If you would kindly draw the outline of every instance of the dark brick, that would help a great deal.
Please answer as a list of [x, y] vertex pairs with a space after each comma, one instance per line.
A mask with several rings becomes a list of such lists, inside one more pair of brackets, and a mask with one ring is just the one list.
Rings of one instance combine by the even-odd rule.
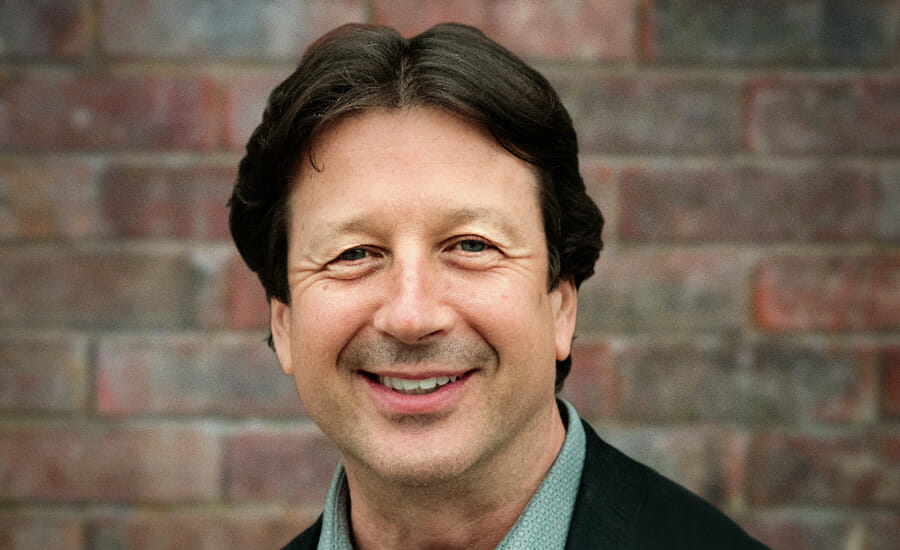
[[597, 274], [582, 285], [579, 297], [578, 333], [587, 337], [599, 331], [611, 331], [625, 333], [648, 331], [682, 332], [703, 329], [716, 331], [729, 330], [742, 326], [745, 300], [742, 282], [747, 279], [748, 263], [733, 252], [625, 251], [612, 250], [605, 251], [597, 266]]
[[116, 57], [176, 57], [247, 58], [272, 57], [296, 60], [307, 46], [322, 34], [343, 23], [363, 21], [365, 4], [360, 0], [279, 0], [260, 3], [234, 2], [218, 2], [214, 0], [192, 0], [185, 2], [138, 0], [105, 0], [101, 3], [99, 27], [103, 52]]
[[633, 0], [591, 0], [575, 3], [559, 0], [538, 3], [527, 0], [496, 0], [489, 2], [473, 0], [454, 0], [450, 1], [376, 0], [373, 5], [374, 22], [393, 26], [406, 36], [415, 35], [440, 22], [459, 22], [473, 25], [481, 29], [490, 37], [521, 56], [530, 58], [623, 60], [632, 57], [635, 29]]
[[144, 238], [164, 238], [169, 237], [203, 239], [230, 239], [226, 203], [236, 176], [236, 165], [232, 163], [215, 166], [197, 165], [169, 166], [156, 163], [152, 165], [116, 164], [106, 170], [101, 177], [98, 194], [104, 225], [107, 233], [117, 237]]
[[847, 518], [835, 513], [784, 511], [758, 513], [743, 521], [742, 525], [751, 535], [772, 548], [798, 550], [845, 550], [850, 547], [848, 541], [854, 536], [853, 523]]
[[600, 426], [600, 435], [606, 440], [629, 456], [655, 469], [720, 507], [727, 507], [738, 501], [743, 490], [744, 464], [747, 444], [746, 437], [742, 434], [724, 429], [694, 427], [678, 428], [649, 427], [645, 428], [617, 428]]
[[890, 0], [879, 0], [859, 2], [833, 2], [825, 0], [776, 0], [763, 3], [750, 3], [731, 0], [722, 2], [656, 0], [648, 5], [645, 56], [651, 60], [665, 63], [720, 64], [867, 64], [888, 62], [892, 58], [896, 44], [896, 3]]
[[880, 238], [886, 241], [900, 242], [900, 166], [891, 166], [882, 168], [879, 174], [878, 188], [879, 194], [878, 203], [878, 210], [876, 215], [877, 223], [877, 233]]
[[0, 322], [26, 326], [47, 325], [141, 327], [183, 327], [191, 321], [194, 284], [201, 280], [200, 271], [187, 256], [162, 250], [132, 253], [43, 248], [35, 249], [8, 249], [0, 249], [0, 288], [10, 289], [0, 304]]
[[199, 511], [173, 512], [141, 512], [102, 517], [90, 521], [88, 528], [87, 548], [107, 549], [126, 548], [130, 550], [173, 549], [250, 548], [280, 548], [316, 519], [319, 512], [293, 510], [273, 512], [246, 510], [239, 510], [220, 513]]
[[750, 93], [749, 120], [749, 145], [755, 151], [769, 153], [853, 153], [887, 154], [900, 152], [900, 79], [862, 80], [819, 79], [807, 81], [762, 81], [753, 86]]
[[1, 512], [0, 517], [0, 548], [7, 550], [30, 550], [43, 549], [66, 550], [82, 550], [82, 527], [79, 521], [71, 517], [58, 516], [20, 512]]
[[741, 242], [802, 241], [867, 239], [873, 232], [873, 220], [877, 205], [872, 174], [850, 167], [836, 167], [719, 165], [698, 167], [666, 164], [652, 167], [627, 169], [622, 178], [620, 195], [621, 205], [619, 236], [628, 241]]
[[741, 88], [730, 81], [707, 78], [686, 79], [680, 76], [610, 77], [578, 72], [548, 74], [559, 92], [574, 121], [581, 149], [586, 152], [621, 153], [645, 152], [666, 153], [725, 153], [737, 151], [741, 146]]
[[900, 328], [900, 255], [877, 256], [775, 257], [763, 262], [756, 273], [753, 292], [754, 317], [757, 327], [771, 331], [821, 330], [838, 331]]
[[71, 150], [121, 149], [142, 148], [157, 150], [191, 149], [208, 150], [217, 146], [220, 134], [214, 82], [196, 73], [188, 77], [143, 75], [97, 76], [55, 73], [0, 74], [0, 147], [15, 150], [38, 150], [48, 148]]
[[900, 347], [895, 347], [886, 349], [881, 354], [881, 386], [882, 390], [881, 401], [881, 415], [884, 420], [891, 421], [896, 421], [900, 420]]
[[773, 431], [759, 435], [752, 443], [748, 471], [749, 497], [752, 504], [765, 506], [786, 505], [868, 507], [897, 507], [900, 502], [900, 440], [895, 433], [871, 433], [849, 432], [838, 434]]
[[871, 419], [876, 397], [874, 355], [863, 350], [825, 348], [821, 345], [765, 342], [736, 346], [723, 342], [709, 341], [689, 344], [636, 344], [622, 347], [614, 356], [615, 376], [619, 383], [619, 404], [618, 417], [628, 421], [664, 422], [735, 422], [740, 423], [813, 421], [826, 422], [847, 422]]
[[572, 369], [566, 379], [564, 388], [560, 395], [572, 403], [582, 417], [595, 420], [605, 419], [614, 415], [618, 407], [620, 386], [613, 364], [609, 343], [581, 343], [576, 340], [572, 353]]
[[94, 181], [95, 169], [90, 162], [81, 160], [3, 159], [0, 163], [0, 239], [78, 238], [94, 236], [100, 233], [96, 209]]
[[293, 429], [276, 431], [259, 429], [235, 434], [228, 439], [226, 453], [226, 491], [231, 502], [270, 501], [312, 504], [323, 504], [339, 458], [339, 452], [318, 428], [311, 424]]
[[261, 123], [264, 110], [269, 94], [278, 84], [289, 76], [290, 71], [266, 72], [257, 72], [251, 73], [247, 71], [224, 82], [225, 106], [225, 144], [234, 151], [243, 150], [254, 129]]
[[87, 368], [87, 344], [77, 339], [54, 336], [36, 336], [0, 336], [0, 410], [17, 411], [71, 411], [83, 408], [87, 400], [89, 383]]
[[60, 426], [45, 425], [37, 427], [4, 428], [0, 433], [0, 456], [7, 457], [0, 464], [0, 501], [63, 503], [86, 502], [108, 503], [117, 502], [168, 502], [210, 500], [218, 497], [220, 476], [219, 447], [216, 437], [207, 431], [188, 427], [91, 427], [78, 425]]
[[85, 55], [90, 44], [89, 3], [80, 0], [0, 0], [0, 12], [3, 16], [0, 20], [0, 57], [24, 58], [39, 57], [72, 58]]
[[97, 354], [97, 407], [101, 413], [109, 415], [164, 414], [287, 415], [294, 417], [304, 414], [292, 378], [284, 375], [274, 354], [258, 335], [219, 337], [114, 337], [101, 340]]

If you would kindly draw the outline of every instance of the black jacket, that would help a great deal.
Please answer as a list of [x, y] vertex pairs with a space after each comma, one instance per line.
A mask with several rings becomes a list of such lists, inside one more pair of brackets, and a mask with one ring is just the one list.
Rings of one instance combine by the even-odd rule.
[[[583, 422], [586, 434], [586, 454], [584, 467], [566, 545], [566, 550], [708, 550], [717, 549], [740, 550], [757, 550], [767, 548], [750, 537], [729, 518], [699, 497], [647, 467], [629, 458], [602, 440], [587, 423]], [[321, 515], [316, 522], [287, 545], [283, 550], [315, 550], [322, 527]]]

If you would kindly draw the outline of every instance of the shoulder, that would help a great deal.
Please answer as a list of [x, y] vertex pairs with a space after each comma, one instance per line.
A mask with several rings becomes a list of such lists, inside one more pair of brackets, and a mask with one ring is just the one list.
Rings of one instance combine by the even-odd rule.
[[316, 550], [322, 527], [322, 516], [319, 516], [315, 523], [308, 528], [288, 543], [282, 550]]
[[599, 438], [590, 426], [585, 423], [587, 441], [585, 463], [569, 534], [568, 549], [585, 548], [617, 548], [634, 550], [722, 548], [737, 549], [765, 549], [763, 545], [754, 540], [729, 518], [703, 499], [651, 469], [629, 458]]

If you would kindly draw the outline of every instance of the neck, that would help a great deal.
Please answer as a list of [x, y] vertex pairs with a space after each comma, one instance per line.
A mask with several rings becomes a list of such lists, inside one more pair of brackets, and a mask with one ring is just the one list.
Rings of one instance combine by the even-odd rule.
[[471, 550], [495, 548], [516, 522], [543, 481], [560, 450], [565, 438], [565, 430], [555, 403], [549, 417], [544, 419], [540, 444], [534, 445], [534, 438], [522, 437], [486, 464], [474, 467], [463, 476], [430, 484], [400, 485], [350, 463], [345, 463], [351, 497], [350, 522], [355, 549], [374, 550], [394, 548], [464, 549]]

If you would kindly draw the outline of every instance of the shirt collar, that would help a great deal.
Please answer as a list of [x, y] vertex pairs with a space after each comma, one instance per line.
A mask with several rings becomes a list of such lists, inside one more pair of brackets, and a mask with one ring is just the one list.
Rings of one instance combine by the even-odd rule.
[[[559, 453], [547, 475], [519, 518], [498, 546], [497, 550], [514, 550], [540, 548], [545, 549], [564, 549], [583, 468], [585, 453], [585, 433], [575, 408], [565, 400], [558, 399], [560, 412], [566, 427], [566, 436]], [[318, 550], [353, 550], [350, 540], [347, 512], [349, 508], [349, 492], [345, 472], [341, 464], [334, 475], [326, 501], [320, 538], [317, 546]]]

